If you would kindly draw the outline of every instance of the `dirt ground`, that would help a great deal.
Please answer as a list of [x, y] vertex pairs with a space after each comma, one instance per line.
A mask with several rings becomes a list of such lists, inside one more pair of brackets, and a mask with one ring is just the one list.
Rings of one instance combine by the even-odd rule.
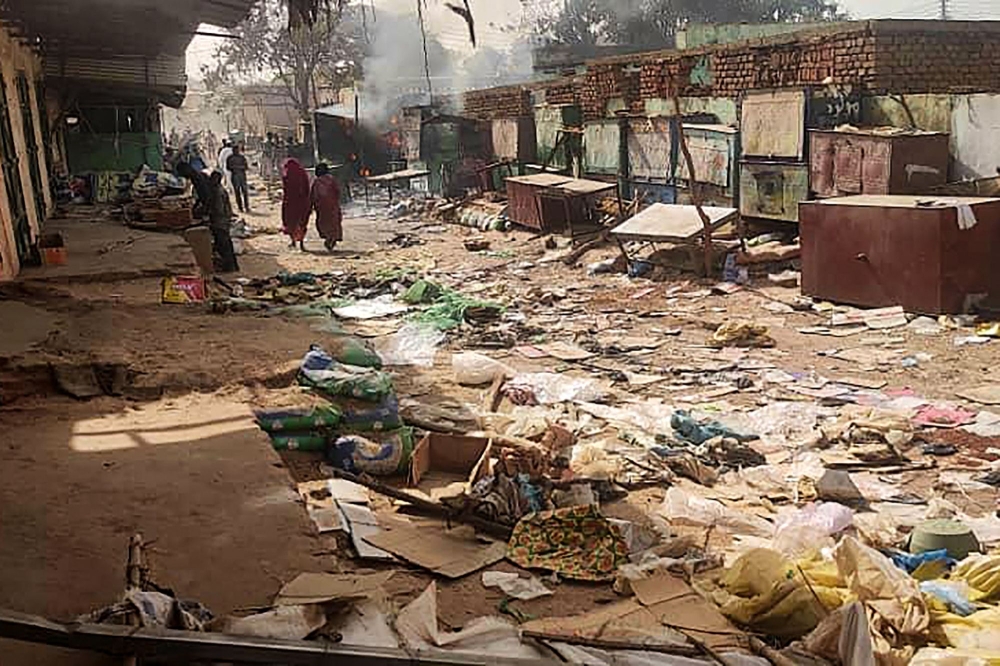
[[[16, 283], [0, 286], [0, 515], [0, 607], [66, 619], [115, 601], [123, 589], [127, 539], [136, 531], [152, 542], [157, 581], [222, 613], [266, 604], [281, 584], [301, 571], [350, 570], [358, 566], [328, 538], [319, 538], [295, 496], [293, 483], [318, 475], [318, 457], [292, 455], [282, 460], [252, 423], [250, 408], [295, 404], [306, 399], [293, 385], [298, 362], [311, 343], [323, 343], [333, 337], [308, 319], [245, 313], [212, 314], [206, 307], [160, 305], [160, 276], [192, 271], [191, 254], [178, 236], [130, 230], [97, 209], [77, 209], [50, 224], [67, 238], [69, 265], [27, 271]], [[828, 317], [814, 312], [774, 312], [773, 303], [792, 303], [799, 290], [766, 286], [728, 295], [696, 295], [714, 283], [679, 272], [659, 282], [616, 275], [589, 276], [584, 267], [546, 261], [545, 239], [526, 231], [484, 232], [422, 220], [399, 222], [383, 216], [381, 203], [367, 216], [361, 204], [350, 205], [343, 244], [330, 255], [312, 230], [305, 253], [286, 247], [275, 204], [262, 193], [251, 199], [256, 212], [247, 217], [256, 232], [240, 259], [243, 277], [268, 277], [282, 270], [368, 274], [396, 267], [412, 269], [481, 298], [496, 299], [544, 330], [547, 339], [586, 343], [625, 335], [655, 337], [664, 344], [650, 353], [620, 355], [609, 360], [633, 372], [674, 374], [684, 367], [733, 361], [731, 352], [706, 349], [705, 337], [726, 319], [743, 318], [767, 323], [777, 346], [738, 356], [790, 372], [880, 380], [929, 398], [954, 399], [954, 391], [997, 379], [993, 345], [955, 348], [952, 331], [926, 337], [901, 328], [840, 339], [799, 333], [797, 329], [824, 324]], [[399, 395], [434, 403], [481, 404], [485, 391], [459, 387], [452, 379], [449, 353], [465, 348], [462, 337], [451, 336], [432, 369], [397, 372]], [[58, 394], [47, 369], [52, 365], [110, 364], [126, 368], [130, 379], [121, 396], [79, 401]], [[476, 617], [496, 613], [502, 594], [484, 590], [475, 575], [439, 586], [442, 625], [455, 628]], [[612, 599], [608, 586], [562, 583], [553, 597], [513, 605], [533, 616], [572, 613]], [[79, 655], [8, 644], [0, 647], [7, 663], [85, 663]], [[619, 400], [660, 396], [666, 401], [718, 387], [657, 385], [634, 389], [626, 384], [614, 387]], [[415, 597], [431, 579], [413, 569], [394, 577], [390, 591], [399, 604]], [[566, 367], [554, 359], [529, 360], [511, 350], [486, 351], [519, 370], [540, 371]], [[720, 399], [733, 408], [764, 404], [771, 398], [760, 386], [753, 385]], [[877, 350], [889, 362], [840, 361], [827, 353], [837, 349]], [[662, 499], [662, 488], [616, 510], [639, 516]], [[919, 492], [933, 484], [934, 471], [900, 476], [907, 489]], [[489, 240], [491, 253], [470, 253], [462, 245], [470, 236]], [[402, 231], [420, 238], [422, 244], [402, 249], [389, 242]], [[585, 255], [583, 265], [617, 254], [607, 247]], [[904, 367], [901, 358], [926, 353], [915, 367]], [[991, 497], [977, 499], [986, 509]]]

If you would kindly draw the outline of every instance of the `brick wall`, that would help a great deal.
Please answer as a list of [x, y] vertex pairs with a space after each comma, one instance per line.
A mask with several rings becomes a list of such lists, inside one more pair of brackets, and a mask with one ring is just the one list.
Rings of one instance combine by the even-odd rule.
[[[609, 101], [622, 100], [630, 113], [642, 114], [647, 99], [663, 99], [671, 96], [735, 98], [747, 90], [821, 85], [827, 82], [846, 85], [875, 94], [897, 93], [1000, 92], [1000, 22], [951, 22], [890, 20], [838, 24], [797, 34], [787, 34], [735, 44], [714, 45], [693, 50], [635, 55], [589, 62], [586, 75], [531, 85], [532, 89], [543, 90], [548, 104], [579, 104], [587, 121], [607, 117]], [[486, 119], [527, 115], [532, 111], [528, 89], [515, 87], [465, 93], [465, 111], [470, 116]]]
[[875, 75], [871, 87], [874, 91], [898, 93], [997, 92], [1000, 88], [1000, 34], [992, 23], [984, 22], [980, 28], [973, 25], [961, 24], [969, 29], [951, 32], [931, 31], [881, 32], [875, 24]]
[[484, 120], [532, 115], [533, 111], [530, 91], [526, 88], [518, 86], [509, 86], [500, 88], [468, 91], [463, 94], [463, 114], [472, 118]]

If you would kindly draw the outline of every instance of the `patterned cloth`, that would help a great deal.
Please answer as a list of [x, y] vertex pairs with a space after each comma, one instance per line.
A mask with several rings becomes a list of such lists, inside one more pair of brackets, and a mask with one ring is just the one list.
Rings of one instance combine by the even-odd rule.
[[596, 506], [580, 506], [531, 514], [522, 519], [515, 528], [508, 546], [508, 558], [519, 566], [554, 571], [567, 578], [589, 581], [603, 581], [613, 579], [619, 566], [628, 562], [628, 545], [617, 528], [601, 515]]

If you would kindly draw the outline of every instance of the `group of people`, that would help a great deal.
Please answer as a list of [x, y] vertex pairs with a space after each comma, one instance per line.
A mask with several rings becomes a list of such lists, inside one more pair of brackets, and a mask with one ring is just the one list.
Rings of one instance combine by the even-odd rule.
[[[235, 272], [239, 267], [230, 232], [234, 214], [223, 180], [226, 171], [235, 192], [239, 212], [250, 211], [247, 187], [247, 160], [242, 151], [242, 147], [228, 143], [219, 154], [220, 166], [225, 165], [225, 170], [215, 170], [209, 175], [189, 162], [180, 162], [176, 168], [176, 174], [191, 181], [196, 197], [192, 216], [197, 220], [204, 220], [211, 232], [216, 271]], [[316, 226], [327, 250], [332, 251], [343, 238], [340, 186], [329, 167], [322, 163], [317, 166], [314, 179], [297, 159], [289, 158], [282, 163], [283, 196], [282, 201], [282, 220], [284, 233], [290, 237], [291, 246], [305, 250], [304, 241], [312, 213], [316, 212]]]
[[283, 187], [282, 214], [283, 230], [291, 239], [290, 247], [297, 246], [304, 251], [304, 240], [312, 212], [316, 211], [316, 226], [327, 250], [332, 251], [338, 242], [343, 241], [342, 216], [339, 184], [327, 165], [321, 163], [316, 167], [315, 178], [310, 181], [310, 176], [301, 163], [293, 158], [287, 158], [282, 165], [282, 179]]
[[230, 232], [234, 216], [228, 194], [223, 184], [223, 175], [218, 169], [209, 176], [186, 161], [177, 164], [176, 173], [192, 182], [196, 199], [193, 210], [193, 215], [196, 220], [205, 220], [212, 235], [213, 253], [216, 257], [215, 267], [218, 272], [226, 273], [239, 271], [239, 266]]

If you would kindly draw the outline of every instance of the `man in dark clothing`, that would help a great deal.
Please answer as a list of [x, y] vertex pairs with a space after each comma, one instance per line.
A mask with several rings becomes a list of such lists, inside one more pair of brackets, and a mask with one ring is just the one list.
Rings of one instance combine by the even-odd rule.
[[231, 175], [231, 183], [233, 187], [238, 207], [241, 212], [249, 212], [248, 187], [247, 183], [248, 161], [243, 153], [243, 149], [241, 145], [237, 145], [233, 147], [233, 152], [228, 158], [225, 166]]
[[202, 172], [196, 169], [189, 162], [180, 162], [176, 168], [177, 175], [191, 181], [195, 192], [196, 200], [193, 209], [193, 216], [196, 220], [200, 220], [207, 214], [212, 195], [212, 189], [209, 177]]
[[222, 172], [214, 171], [210, 179], [211, 195], [208, 207], [208, 215], [209, 227], [212, 233], [215, 253], [218, 255], [216, 269], [220, 272], [225, 273], [239, 271], [239, 267], [230, 233], [233, 214], [228, 195], [222, 184]]

